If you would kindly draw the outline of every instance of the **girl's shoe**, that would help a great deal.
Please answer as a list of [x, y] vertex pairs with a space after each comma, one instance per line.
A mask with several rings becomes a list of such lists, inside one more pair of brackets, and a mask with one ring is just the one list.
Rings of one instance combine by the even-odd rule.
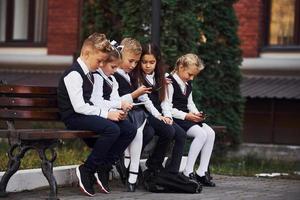
[[136, 188], [136, 183], [132, 184], [127, 181], [127, 185], [126, 183], [127, 188], [127, 192], [135, 192]]
[[[136, 185], [138, 184], [134, 183], [129, 183], [128, 179], [126, 183], [127, 191], [128, 192], [135, 192], [136, 188]], [[129, 171], [129, 177], [131, 173], [132, 174], [139, 176], [137, 175], [140, 173], [136, 172], [133, 172]]]
[[215, 183], [211, 181], [211, 179], [208, 173], [206, 172], [205, 171], [205, 176], [201, 176], [201, 178], [199, 175], [195, 174], [196, 176], [197, 181], [203, 185], [204, 186], [211, 187], [215, 187], [216, 185]]

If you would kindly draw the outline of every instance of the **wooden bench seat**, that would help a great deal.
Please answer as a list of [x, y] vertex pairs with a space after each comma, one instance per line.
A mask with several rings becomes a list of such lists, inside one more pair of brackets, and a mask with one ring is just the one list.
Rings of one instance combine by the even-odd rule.
[[[50, 189], [49, 199], [58, 199], [57, 194], [57, 186], [56, 181], [53, 175], [53, 163], [56, 158], [55, 146], [59, 141], [61, 139], [84, 138], [97, 137], [95, 133], [90, 131], [68, 130], [64, 128], [60, 129], [49, 127], [38, 129], [34, 129], [21, 126], [16, 127], [16, 122], [29, 122], [43, 121], [60, 122], [60, 120], [57, 105], [57, 87], [28, 86], [20, 85], [2, 85], [0, 87], [0, 120], [5, 121], [7, 125], [7, 129], [0, 129], [0, 138], [8, 138], [10, 146], [8, 151], [9, 161], [7, 170], [3, 176], [0, 183], [0, 197], [4, 197], [7, 196], [6, 190], [7, 184], [12, 175], [19, 169], [20, 163], [26, 152], [31, 149], [36, 150], [41, 160], [41, 165], [42, 171], [49, 183]], [[48, 148], [52, 153], [51, 158], [47, 158], [45, 153]]]

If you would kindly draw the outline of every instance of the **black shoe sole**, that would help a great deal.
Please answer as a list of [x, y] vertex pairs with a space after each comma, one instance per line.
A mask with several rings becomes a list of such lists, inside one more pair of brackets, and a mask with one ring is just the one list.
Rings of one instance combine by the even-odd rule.
[[79, 186], [81, 191], [85, 194], [91, 197], [95, 196], [95, 194], [92, 194], [86, 191], [86, 189], [85, 189], [81, 180], [80, 170], [79, 169], [79, 165], [76, 169], [76, 175], [79, 181]]
[[100, 187], [100, 191], [103, 193], [109, 194], [110, 193], [103, 185], [99, 178], [97, 173], [95, 173], [96, 180], [99, 187]]

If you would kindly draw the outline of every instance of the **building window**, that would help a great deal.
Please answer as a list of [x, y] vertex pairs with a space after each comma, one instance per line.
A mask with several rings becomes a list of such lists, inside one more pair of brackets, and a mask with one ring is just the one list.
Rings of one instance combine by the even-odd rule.
[[47, 5], [47, 0], [0, 0], [0, 46], [39, 46], [44, 45], [46, 41]]
[[266, 16], [266, 27], [265, 46], [270, 48], [289, 49], [300, 49], [300, 33], [299, 28], [300, 16], [299, 11], [300, 13], [300, 0], [265, 0]]

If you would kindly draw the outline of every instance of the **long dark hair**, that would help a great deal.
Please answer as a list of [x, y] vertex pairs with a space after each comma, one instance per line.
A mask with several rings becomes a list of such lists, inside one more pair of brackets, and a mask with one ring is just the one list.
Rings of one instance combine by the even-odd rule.
[[156, 87], [152, 89], [158, 89], [159, 95], [159, 100], [162, 101], [165, 99], [166, 91], [166, 85], [165, 74], [166, 68], [162, 59], [160, 49], [155, 44], [151, 43], [147, 43], [142, 46], [142, 50], [141, 59], [138, 65], [133, 71], [132, 75], [133, 77], [136, 81], [135, 82], [145, 85], [146, 84], [145, 77], [146, 76], [142, 69], [141, 64], [142, 57], [147, 54], [153, 55], [155, 57], [156, 61], [156, 65], [154, 70], [155, 74], [154, 78], [155, 78]]

